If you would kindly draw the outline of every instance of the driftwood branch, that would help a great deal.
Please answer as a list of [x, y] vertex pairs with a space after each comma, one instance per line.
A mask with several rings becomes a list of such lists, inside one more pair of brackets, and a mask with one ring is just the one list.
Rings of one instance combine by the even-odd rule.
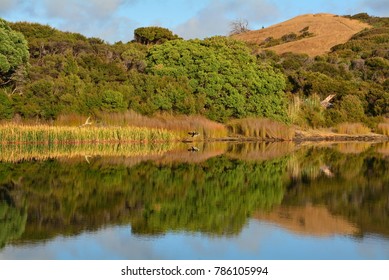
[[323, 108], [327, 108], [333, 105], [332, 104], [332, 103], [329, 102], [337, 95], [335, 94], [330, 94], [332, 95], [327, 96], [324, 100], [320, 102], [321, 106], [325, 107]]
[[85, 161], [86, 160], [89, 165], [90, 163], [89, 158], [93, 157], [88, 155], [87, 155], [83, 156], [85, 157]]
[[322, 165], [320, 168], [321, 171], [328, 177], [334, 177], [334, 175], [332, 171], [331, 171], [329, 166], [325, 165]]

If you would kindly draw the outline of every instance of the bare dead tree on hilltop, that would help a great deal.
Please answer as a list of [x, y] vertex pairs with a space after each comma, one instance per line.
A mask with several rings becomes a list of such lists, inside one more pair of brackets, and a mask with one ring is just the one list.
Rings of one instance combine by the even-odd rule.
[[232, 21], [230, 24], [230, 29], [229, 36], [243, 33], [250, 31], [250, 30], [248, 27], [248, 21], [245, 19], [239, 19]]

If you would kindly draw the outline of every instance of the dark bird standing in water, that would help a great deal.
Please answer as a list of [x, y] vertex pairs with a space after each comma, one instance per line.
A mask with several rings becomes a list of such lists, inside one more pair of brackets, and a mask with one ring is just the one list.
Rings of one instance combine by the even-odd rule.
[[200, 149], [194, 146], [193, 146], [189, 148], [188, 151], [193, 152], [198, 152], [199, 150]]
[[199, 136], [200, 134], [201, 133], [194, 131], [189, 132], [187, 133], [193, 137]]

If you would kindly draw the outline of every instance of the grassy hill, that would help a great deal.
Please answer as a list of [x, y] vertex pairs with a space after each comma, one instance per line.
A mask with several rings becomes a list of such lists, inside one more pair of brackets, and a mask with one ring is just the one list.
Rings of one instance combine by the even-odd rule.
[[233, 38], [258, 45], [262, 48], [272, 50], [279, 54], [288, 52], [299, 53], [304, 53], [313, 56], [324, 54], [329, 52], [333, 46], [345, 43], [355, 34], [367, 28], [372, 28], [369, 24], [353, 19], [330, 14], [308, 14], [299, 16], [278, 24], [259, 30], [246, 32], [233, 36]]

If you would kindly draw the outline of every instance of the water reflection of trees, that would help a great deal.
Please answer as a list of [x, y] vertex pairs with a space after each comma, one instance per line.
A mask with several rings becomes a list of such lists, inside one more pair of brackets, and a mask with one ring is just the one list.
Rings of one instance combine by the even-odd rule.
[[85, 230], [91, 230], [111, 224], [131, 223], [133, 232], [140, 234], [155, 234], [173, 230], [194, 231], [220, 235], [238, 234], [254, 210], [258, 209], [269, 209], [272, 205], [281, 203], [283, 195], [283, 176], [287, 161], [283, 159], [264, 162], [250, 163], [238, 160], [231, 160], [223, 156], [219, 156], [200, 163], [172, 163], [167, 165], [156, 164], [150, 161], [141, 163], [131, 167], [124, 165], [106, 165], [102, 159], [96, 160], [90, 165], [86, 162], [70, 163], [53, 160], [0, 165], [0, 173], [7, 174], [0, 183], [7, 183], [13, 178], [19, 178], [24, 197], [28, 198], [28, 220], [22, 239], [43, 239], [52, 237], [58, 234], [76, 234]]
[[[326, 148], [310, 148], [306, 151], [295, 154], [293, 160], [293, 164], [289, 164], [289, 169], [292, 176], [283, 203], [287, 205], [324, 205], [335, 215], [339, 215], [354, 223], [360, 229], [360, 234], [375, 233], [389, 235], [389, 157], [375, 152], [381, 150], [381, 144], [359, 153], [351, 153], [347, 147], [347, 152], [338, 149]], [[328, 176], [323, 170], [323, 166], [328, 167], [334, 176]]]
[[[281, 202], [283, 195], [283, 186], [282, 177], [286, 161], [281, 160], [250, 164], [242, 161], [228, 159], [224, 157], [217, 157], [198, 165], [183, 164], [172, 168], [149, 166], [152, 170], [147, 171], [148, 183], [143, 183], [142, 191], [149, 195], [143, 216], [132, 224], [133, 231], [137, 233], [147, 233], [157, 231], [175, 230], [198, 231], [213, 234], [234, 234], [239, 233], [247, 219], [255, 209], [268, 209], [272, 206]], [[139, 170], [146, 170], [142, 166]], [[136, 179], [134, 181], [144, 181]], [[143, 176], [147, 175], [139, 173]]]
[[13, 240], [17, 240], [23, 233], [25, 228], [27, 217], [26, 205], [25, 200], [21, 202], [15, 201], [11, 194], [12, 190], [10, 185], [0, 185], [0, 248], [4, 247], [7, 243]]
[[212, 235], [237, 235], [254, 212], [269, 212], [275, 206], [281, 204], [286, 207], [310, 205], [325, 206], [332, 214], [341, 216], [355, 225], [361, 234], [369, 232], [389, 235], [389, 159], [380, 146], [363, 149], [361, 153], [351, 153], [349, 147], [313, 147], [303, 148], [291, 154], [292, 147], [285, 147], [286, 156], [280, 155], [272, 145], [251, 144], [247, 147], [240, 145], [226, 149], [225, 155], [204, 156], [204, 161], [184, 161], [179, 163], [176, 156], [171, 160], [127, 162], [125, 158], [94, 158], [89, 163], [84, 160], [53, 159], [44, 161], [27, 161], [16, 163], [0, 163], [0, 246], [16, 240], [37, 240], [50, 238], [59, 234], [70, 235], [111, 225], [130, 224], [134, 234], [162, 234], [168, 231], [183, 231], [200, 232]]

